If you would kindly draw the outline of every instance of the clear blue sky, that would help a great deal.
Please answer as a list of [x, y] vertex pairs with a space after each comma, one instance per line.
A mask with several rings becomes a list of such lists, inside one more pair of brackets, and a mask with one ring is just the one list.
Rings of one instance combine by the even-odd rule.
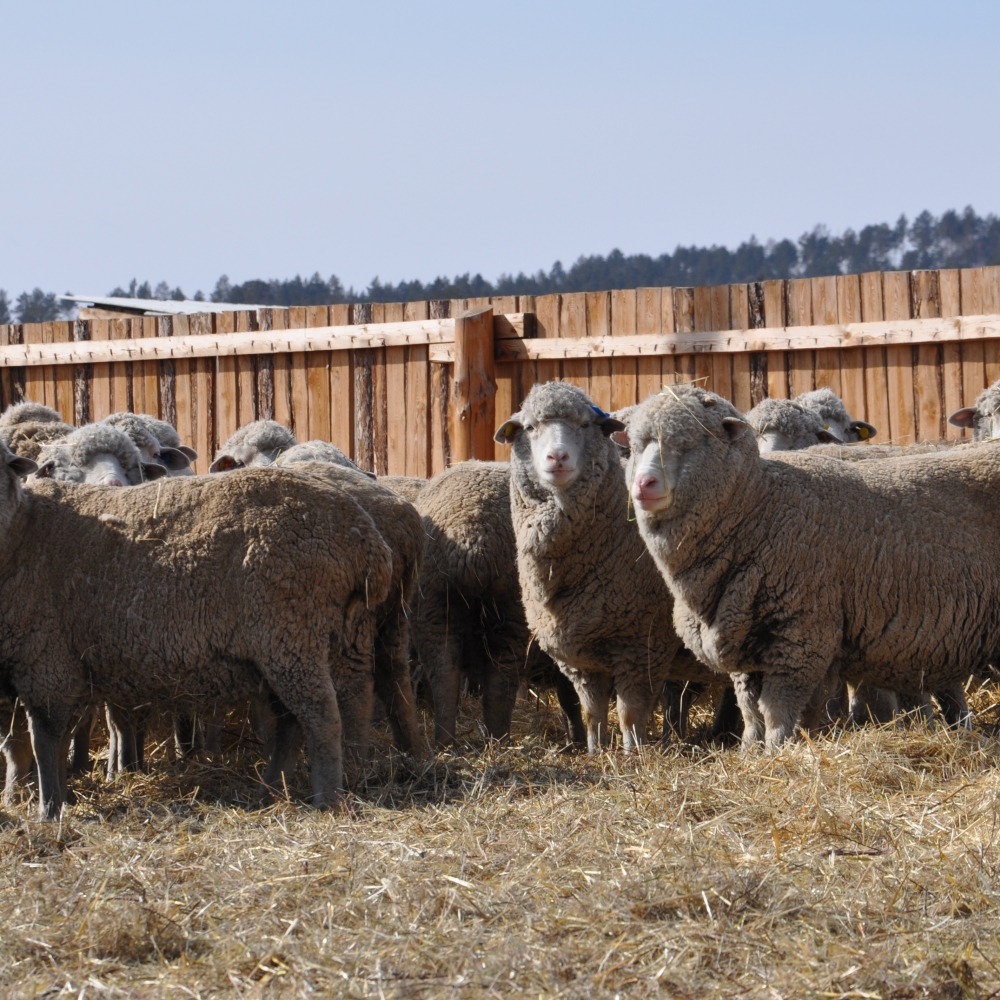
[[611, 250], [657, 254], [681, 244], [735, 244], [747, 237], [795, 237], [820, 221], [836, 229], [971, 204], [981, 213], [1000, 210], [1000, 3], [992, 2], [640, 2], [279, 2], [61, 3], [0, 0], [0, 135], [0, 286], [15, 294], [27, 287], [100, 294], [133, 277], [209, 291], [221, 272], [233, 279], [336, 273], [348, 285], [478, 271], [488, 277]]

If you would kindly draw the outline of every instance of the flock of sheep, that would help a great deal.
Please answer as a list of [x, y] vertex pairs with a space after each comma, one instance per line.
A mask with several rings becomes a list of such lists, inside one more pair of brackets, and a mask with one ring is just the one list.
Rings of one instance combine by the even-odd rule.
[[933, 720], [932, 695], [949, 725], [970, 725], [963, 685], [989, 670], [1000, 645], [1000, 553], [991, 547], [1000, 506], [1000, 452], [992, 443], [1000, 382], [950, 420], [973, 431], [972, 444], [896, 447], [867, 444], [877, 429], [851, 417], [828, 388], [790, 400], [765, 400], [745, 416], [721, 397], [692, 386], [672, 386], [629, 410], [607, 415], [571, 383], [537, 384], [495, 437], [513, 448], [511, 462], [464, 462], [429, 480], [371, 476], [325, 441], [300, 442], [273, 420], [243, 426], [219, 451], [207, 476], [193, 475], [194, 453], [163, 420], [125, 413], [76, 429], [40, 403], [19, 403], [0, 416], [0, 696], [6, 697], [6, 800], [35, 775], [41, 815], [54, 817], [68, 797], [68, 773], [90, 767], [90, 739], [100, 711], [107, 721], [109, 777], [142, 765], [146, 728], [165, 716], [180, 755], [217, 751], [226, 714], [247, 713], [266, 751], [261, 791], [280, 790], [303, 742], [308, 753], [314, 805], [330, 804], [342, 794], [345, 770], [365, 761], [374, 711], [385, 713], [398, 749], [418, 757], [424, 747], [415, 704], [419, 693], [431, 700], [437, 744], [453, 742], [462, 686], [481, 693], [483, 729], [494, 739], [507, 736], [518, 691], [525, 684], [556, 689], [570, 742], [594, 752], [609, 740], [608, 709], [614, 694], [624, 749], [643, 743], [657, 703], [663, 707], [663, 738], [684, 737], [689, 706], [709, 690], [721, 691], [712, 734], [777, 747], [797, 730], [847, 716], [880, 721], [910, 708]]

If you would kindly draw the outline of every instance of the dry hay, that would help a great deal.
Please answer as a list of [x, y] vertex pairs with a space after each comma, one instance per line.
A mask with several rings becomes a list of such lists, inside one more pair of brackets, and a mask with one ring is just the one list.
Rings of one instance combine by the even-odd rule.
[[843, 733], [797, 744], [772, 757], [693, 747], [589, 758], [557, 752], [557, 712], [546, 703], [519, 702], [512, 748], [487, 747], [470, 723], [464, 748], [415, 768], [380, 744], [380, 756], [341, 812], [317, 814], [294, 801], [307, 788], [303, 771], [284, 802], [251, 809], [253, 748], [230, 751], [222, 765], [172, 764], [158, 751], [148, 772], [108, 785], [97, 774], [75, 782], [79, 799], [59, 823], [38, 823], [25, 805], [0, 816], [0, 995], [7, 997], [550, 997], [951, 998], [1000, 996], [1000, 902], [996, 690], [986, 687], [975, 695], [981, 729], [975, 734], [885, 728]]

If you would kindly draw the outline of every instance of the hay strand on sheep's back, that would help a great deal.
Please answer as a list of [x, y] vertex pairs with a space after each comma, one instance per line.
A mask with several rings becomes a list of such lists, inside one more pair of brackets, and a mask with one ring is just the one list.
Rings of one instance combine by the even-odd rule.
[[[289, 785], [290, 800], [252, 809], [254, 749], [236, 741], [240, 725], [231, 722], [227, 752], [214, 764], [171, 764], [155, 749], [149, 771], [108, 785], [96, 774], [76, 782], [77, 800], [60, 825], [35, 822], [26, 804], [0, 816], [0, 994], [6, 997], [667, 997], [990, 997], [1000, 986], [1000, 782], [995, 734], [869, 728], [800, 742], [771, 758], [702, 747], [648, 749], [628, 759], [612, 751], [595, 759], [558, 753], [556, 710], [531, 696], [519, 702], [511, 747], [485, 746], [468, 710], [458, 750], [416, 766], [392, 753], [383, 734], [369, 772], [354, 779], [350, 809], [321, 814], [295, 803], [308, 790], [304, 768]], [[998, 693], [988, 686], [973, 696], [980, 720], [993, 723]]]

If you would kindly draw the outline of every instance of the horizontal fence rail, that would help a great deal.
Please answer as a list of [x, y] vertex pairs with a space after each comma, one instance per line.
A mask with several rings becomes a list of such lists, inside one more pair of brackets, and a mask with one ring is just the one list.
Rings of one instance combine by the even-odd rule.
[[121, 410], [152, 413], [170, 421], [199, 452], [198, 471], [204, 471], [218, 447], [243, 423], [269, 417], [289, 426], [300, 440], [332, 440], [360, 465], [379, 474], [430, 476], [466, 457], [507, 458], [509, 448], [491, 443], [492, 426], [517, 409], [533, 383], [561, 379], [579, 384], [604, 410], [620, 409], [672, 384], [692, 381], [729, 399], [744, 412], [767, 396], [787, 397], [827, 385], [843, 398], [851, 414], [877, 426], [879, 441], [905, 442], [961, 437], [966, 432], [947, 424], [947, 417], [1000, 377], [1000, 266], [936, 271], [882, 272], [686, 288], [647, 288], [551, 295], [301, 307], [168, 317], [128, 317], [0, 326], [0, 405], [31, 399], [54, 406], [68, 422], [81, 424]]

